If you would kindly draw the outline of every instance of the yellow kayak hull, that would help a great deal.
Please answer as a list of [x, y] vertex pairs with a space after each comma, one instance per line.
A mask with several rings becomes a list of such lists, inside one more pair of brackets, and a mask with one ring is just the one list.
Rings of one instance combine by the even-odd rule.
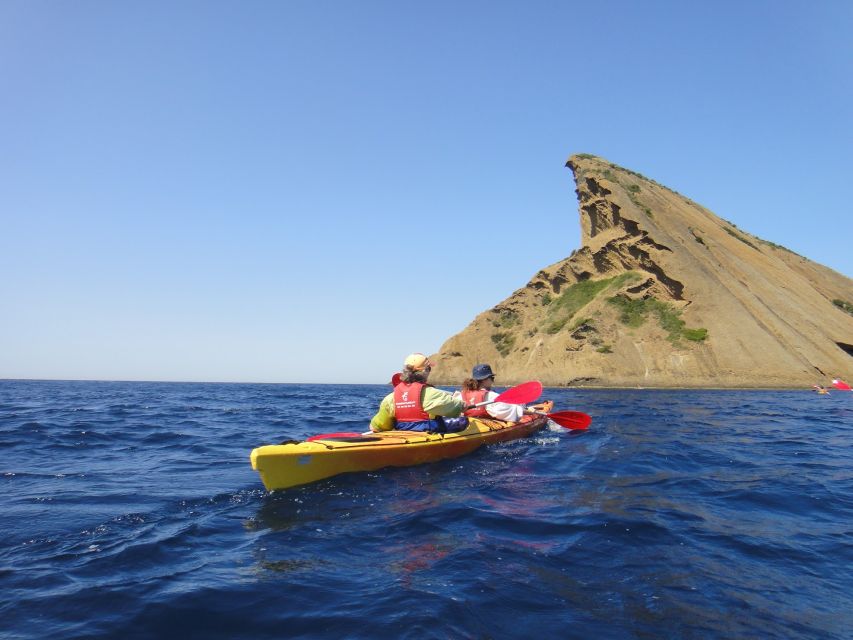
[[[262, 481], [267, 490], [278, 490], [306, 484], [344, 473], [372, 471], [391, 466], [412, 466], [461, 456], [469, 453], [484, 445], [508, 441], [527, 436], [540, 430], [547, 424], [547, 417], [540, 414], [529, 414], [516, 424], [490, 419], [470, 418], [468, 429], [458, 433], [441, 434], [407, 431], [395, 431], [381, 432], [358, 438], [343, 438], [263, 446], [254, 449], [250, 455], [251, 467], [259, 472]], [[552, 409], [550, 402], [545, 409], [546, 413]]]

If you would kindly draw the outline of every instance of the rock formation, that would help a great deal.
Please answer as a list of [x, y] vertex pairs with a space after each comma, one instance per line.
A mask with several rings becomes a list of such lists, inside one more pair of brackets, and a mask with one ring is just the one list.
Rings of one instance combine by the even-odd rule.
[[439, 384], [458, 385], [476, 362], [490, 362], [499, 374], [502, 386], [534, 378], [550, 386], [627, 387], [809, 387], [834, 377], [853, 378], [853, 280], [775, 244], [757, 238], [687, 198], [643, 176], [591, 155], [573, 155], [566, 164], [574, 173], [582, 231], [582, 247], [567, 258], [538, 272], [527, 285], [476, 318], [465, 330], [447, 340], [433, 359], [437, 362], [431, 380]]

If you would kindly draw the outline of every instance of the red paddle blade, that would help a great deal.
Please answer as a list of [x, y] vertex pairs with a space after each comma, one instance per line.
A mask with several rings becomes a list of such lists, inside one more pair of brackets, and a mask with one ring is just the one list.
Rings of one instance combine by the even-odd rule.
[[536, 401], [542, 395], [542, 384], [537, 381], [530, 381], [518, 385], [506, 390], [495, 398], [494, 402], [501, 402], [509, 404], [524, 404]]
[[552, 413], [546, 414], [550, 420], [565, 428], [575, 430], [584, 430], [588, 428], [592, 421], [590, 416], [582, 412], [566, 411]]
[[400, 383], [401, 379], [401, 374], [399, 373], [394, 373], [391, 379], [391, 380], [390, 384], [395, 387]]
[[833, 385], [836, 389], [843, 390], [851, 390], [851, 386], [842, 380], [838, 379], [833, 379]]
[[331, 433], [315, 435], [310, 437], [306, 439], [306, 442], [325, 439], [334, 438], [357, 437], [361, 436], [361, 433], [353, 432], [340, 432], [336, 433]]

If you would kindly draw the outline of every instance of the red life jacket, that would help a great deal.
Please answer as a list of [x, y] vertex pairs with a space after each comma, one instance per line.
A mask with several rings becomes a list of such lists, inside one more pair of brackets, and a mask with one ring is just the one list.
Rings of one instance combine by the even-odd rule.
[[394, 397], [395, 417], [398, 422], [417, 422], [431, 419], [429, 414], [424, 411], [421, 401], [421, 395], [423, 387], [429, 386], [419, 382], [414, 382], [408, 383], [402, 382], [394, 388]]
[[[467, 405], [476, 404], [486, 400], [487, 390], [485, 389], [471, 390], [461, 390], [462, 401]], [[464, 412], [463, 415], [471, 417], [486, 417], [489, 415], [485, 407], [476, 407], [478, 408], [469, 409]]]

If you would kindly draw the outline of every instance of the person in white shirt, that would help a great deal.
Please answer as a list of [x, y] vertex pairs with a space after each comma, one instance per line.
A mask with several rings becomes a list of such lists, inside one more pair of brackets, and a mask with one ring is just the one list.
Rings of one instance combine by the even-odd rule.
[[[466, 406], [494, 400], [499, 394], [491, 390], [495, 380], [495, 376], [489, 364], [478, 364], [473, 367], [471, 378], [466, 379], [462, 385], [462, 390], [454, 392], [454, 396], [460, 397]], [[518, 422], [524, 413], [524, 407], [521, 405], [501, 403], [494, 403], [485, 406], [467, 409], [463, 415], [471, 417], [486, 417], [511, 422]]]

